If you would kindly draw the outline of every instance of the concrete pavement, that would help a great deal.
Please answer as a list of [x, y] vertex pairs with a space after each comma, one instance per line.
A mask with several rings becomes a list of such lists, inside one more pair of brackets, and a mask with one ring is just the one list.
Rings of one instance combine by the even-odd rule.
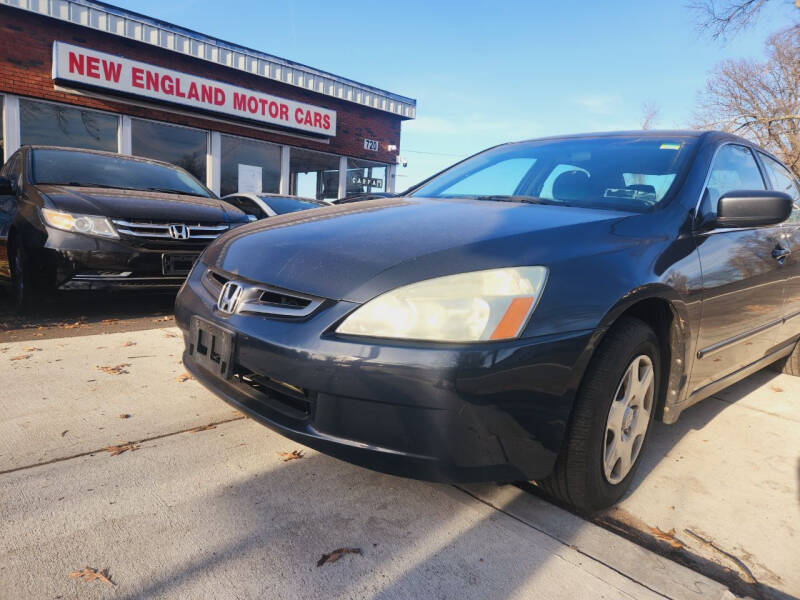
[[[410, 481], [367, 471], [306, 449], [303, 459], [282, 462], [280, 454], [300, 447], [235, 413], [192, 380], [179, 382], [181, 341], [174, 328], [0, 344], [0, 598], [112, 597], [119, 598], [489, 598], [732, 598], [723, 585], [512, 486], [451, 486]], [[652, 462], [630, 500], [648, 525], [668, 527], [656, 509], [666, 503], [650, 496], [652, 514], [645, 511], [650, 481], [659, 482], [659, 427], [647, 455]], [[98, 581], [86, 583], [69, 578], [69, 572], [87, 567], [107, 568], [116, 588]], [[346, 555], [336, 563], [315, 567], [320, 555], [341, 547], [361, 548], [363, 555]], [[101, 448], [140, 439], [139, 449], [114, 456]], [[790, 551], [784, 529], [769, 530], [774, 546]], [[777, 495], [778, 510], [796, 509], [796, 499]], [[96, 368], [120, 366], [127, 373], [109, 374]], [[664, 485], [677, 485], [681, 480], [677, 471], [666, 478]], [[701, 518], [703, 509], [699, 499], [688, 514]], [[786, 573], [778, 572], [784, 583], [793, 581]], [[190, 430], [212, 423], [219, 425], [198, 431]], [[770, 569], [785, 568], [773, 560]]]

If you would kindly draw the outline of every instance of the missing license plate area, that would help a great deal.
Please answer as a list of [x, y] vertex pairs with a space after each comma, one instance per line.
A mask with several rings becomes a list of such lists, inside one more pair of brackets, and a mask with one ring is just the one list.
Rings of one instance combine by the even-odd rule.
[[162, 259], [163, 275], [187, 275], [193, 266], [198, 256], [197, 254], [163, 254]]
[[214, 374], [228, 379], [232, 372], [232, 363], [235, 340], [235, 334], [200, 318], [194, 317], [191, 323], [191, 341], [189, 351], [198, 365]]

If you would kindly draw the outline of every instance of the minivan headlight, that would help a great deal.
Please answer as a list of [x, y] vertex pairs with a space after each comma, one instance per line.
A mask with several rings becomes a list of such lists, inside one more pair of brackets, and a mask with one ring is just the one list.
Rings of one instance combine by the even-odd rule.
[[517, 338], [522, 332], [538, 302], [544, 288], [548, 271], [543, 265], [485, 270], [441, 277], [404, 286], [383, 294], [369, 301], [350, 314], [337, 329], [337, 333], [373, 337], [448, 342], [471, 342]]
[[46, 224], [54, 228], [66, 231], [111, 238], [118, 239], [120, 237], [107, 217], [75, 214], [50, 209], [42, 208], [41, 213]]

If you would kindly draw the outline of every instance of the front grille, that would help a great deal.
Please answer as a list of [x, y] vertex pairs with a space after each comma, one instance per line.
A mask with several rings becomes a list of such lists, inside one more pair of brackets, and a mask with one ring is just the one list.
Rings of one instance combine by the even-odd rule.
[[310, 417], [312, 404], [308, 390], [255, 373], [239, 365], [235, 365], [233, 378], [236, 383], [246, 386], [257, 393], [256, 397], [261, 403], [290, 417], [297, 419], [304, 419]]
[[312, 314], [323, 304], [324, 299], [260, 284], [251, 284], [236, 280], [213, 270], [208, 269], [202, 279], [202, 285], [216, 302], [223, 287], [228, 281], [236, 281], [243, 289], [241, 299], [237, 308], [237, 313], [248, 314], [255, 314], [278, 317], [303, 318]]
[[[135, 219], [111, 219], [117, 230], [122, 235], [154, 240], [175, 239], [182, 241], [199, 240], [210, 240], [214, 239], [229, 229], [229, 225], [216, 223], [188, 222], [172, 222], [166, 223]], [[173, 237], [170, 233], [170, 226], [185, 226], [189, 237]]]

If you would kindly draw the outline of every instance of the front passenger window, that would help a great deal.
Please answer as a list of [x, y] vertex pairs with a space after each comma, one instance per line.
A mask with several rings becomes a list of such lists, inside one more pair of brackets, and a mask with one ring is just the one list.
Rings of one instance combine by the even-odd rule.
[[764, 182], [752, 152], [747, 147], [733, 144], [728, 144], [721, 147], [714, 160], [704, 194], [700, 212], [703, 217], [715, 215], [719, 198], [726, 193], [736, 190], [765, 190]]

